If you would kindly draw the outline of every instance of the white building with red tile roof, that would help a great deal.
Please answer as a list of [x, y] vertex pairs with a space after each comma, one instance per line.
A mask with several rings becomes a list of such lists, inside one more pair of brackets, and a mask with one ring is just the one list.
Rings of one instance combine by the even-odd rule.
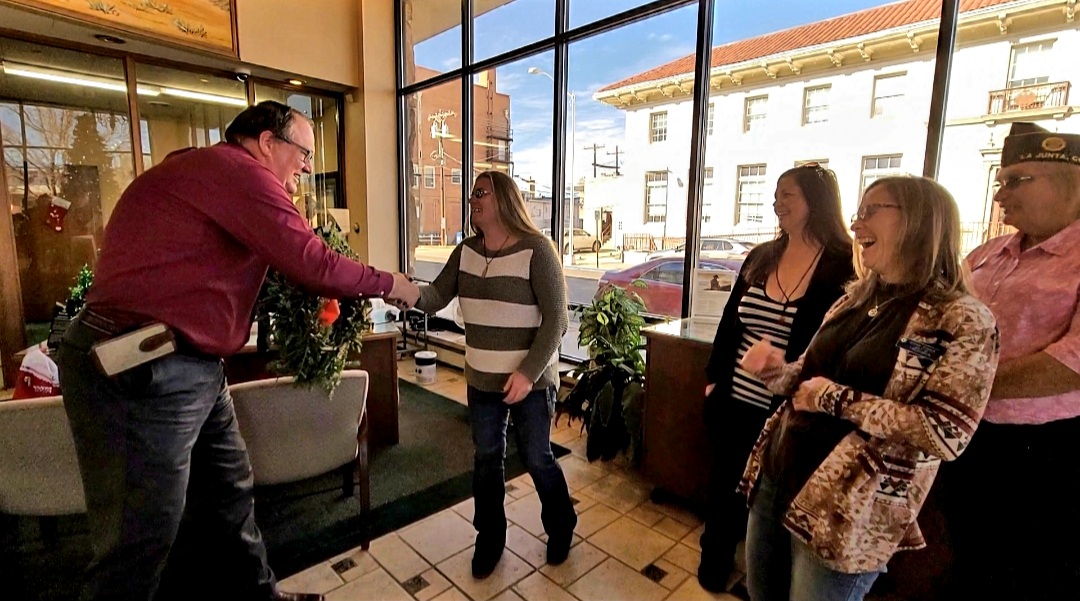
[[[713, 47], [702, 215], [703, 235], [769, 233], [776, 223], [771, 206], [775, 181], [784, 171], [808, 160], [826, 163], [839, 177], [845, 214], [853, 213], [863, 188], [875, 178], [894, 173], [922, 174], [938, 31], [940, 0], [908, 0]], [[1013, 121], [1034, 121], [1051, 130], [1080, 132], [1080, 119], [1074, 115], [1072, 84], [1080, 81], [1080, 20], [1075, 19], [1076, 0], [961, 0], [956, 50], [953, 59], [939, 179], [956, 196], [967, 231], [964, 245], [970, 248], [1000, 230], [988, 191], [999, 159], [1001, 142]], [[597, 178], [586, 182], [586, 208], [612, 211], [615, 245], [641, 246], [642, 236], [677, 238], [684, 237], [695, 57], [690, 55], [600, 88], [592, 98], [625, 111], [625, 142], [628, 158], [619, 177]]]

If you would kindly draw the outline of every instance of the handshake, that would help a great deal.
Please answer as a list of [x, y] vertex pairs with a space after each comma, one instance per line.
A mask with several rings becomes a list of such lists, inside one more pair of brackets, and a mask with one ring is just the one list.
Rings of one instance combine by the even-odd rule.
[[418, 301], [420, 297], [420, 289], [411, 279], [408, 275], [394, 271], [393, 276], [393, 286], [386, 300], [402, 310], [412, 308]]

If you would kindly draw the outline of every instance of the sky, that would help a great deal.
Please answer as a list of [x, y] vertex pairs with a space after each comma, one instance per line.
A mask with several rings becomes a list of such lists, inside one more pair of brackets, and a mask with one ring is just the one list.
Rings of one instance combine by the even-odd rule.
[[[593, 151], [584, 149], [598, 144], [606, 147], [597, 151], [597, 162], [612, 164], [615, 158], [604, 153], [627, 149], [623, 141], [625, 113], [591, 98], [602, 87], [693, 53], [695, 49], [697, 6], [692, 5], [572, 44], [569, 50], [569, 87], [574, 96], [573, 179], [592, 175]], [[553, 75], [554, 51], [549, 51], [497, 68], [497, 91], [511, 95], [512, 150], [515, 176], [535, 179], [540, 187], [549, 187], [552, 176], [553, 81], [542, 74], [529, 74], [531, 66]], [[771, 0], [763, 11], [761, 0], [717, 0], [714, 16], [714, 46], [886, 4], [891, 0], [830, 0], [816, 3], [803, 0]], [[475, 19], [475, 60], [481, 60], [554, 35], [554, 0], [513, 0]], [[416, 64], [442, 71], [460, 67], [460, 26], [419, 43], [415, 48]], [[570, 23], [571, 29], [646, 3], [646, 0], [570, 0]]]

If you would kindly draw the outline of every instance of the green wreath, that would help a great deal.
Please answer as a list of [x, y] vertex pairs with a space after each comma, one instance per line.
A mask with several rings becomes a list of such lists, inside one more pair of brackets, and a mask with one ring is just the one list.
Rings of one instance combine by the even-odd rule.
[[[362, 334], [371, 327], [371, 303], [360, 298], [339, 300], [340, 314], [330, 326], [325, 326], [319, 318], [325, 301], [287, 280], [281, 273], [271, 270], [261, 292], [256, 315], [261, 324], [269, 323], [272, 342], [276, 347], [279, 357], [268, 366], [275, 374], [294, 376], [296, 385], [310, 388], [317, 385], [332, 394], [339, 382], [343, 369], [352, 366], [348, 358], [357, 356], [362, 347]], [[333, 226], [323, 226], [314, 230], [331, 249], [351, 259], [358, 259], [339, 230]]]

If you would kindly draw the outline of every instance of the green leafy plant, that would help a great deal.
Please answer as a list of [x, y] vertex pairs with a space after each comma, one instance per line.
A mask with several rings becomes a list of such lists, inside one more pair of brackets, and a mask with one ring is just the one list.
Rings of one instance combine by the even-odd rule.
[[[580, 309], [579, 345], [588, 348], [589, 360], [581, 364], [570, 373], [578, 379], [575, 386], [557, 405], [557, 416], [566, 414], [570, 422], [579, 418], [588, 432], [587, 457], [590, 461], [600, 458], [607, 460], [613, 459], [620, 451], [625, 451], [632, 465], [640, 462], [642, 397], [645, 367], [641, 330], [646, 324], [640, 313], [646, 308], [637, 293], [609, 285], [588, 305]], [[633, 287], [645, 287], [642, 281], [634, 281]]]
[[[257, 317], [261, 323], [269, 323], [271, 336], [279, 357], [269, 366], [276, 374], [295, 376], [296, 386], [319, 386], [332, 393], [340, 380], [341, 373], [348, 365], [350, 356], [360, 352], [362, 345], [362, 335], [371, 325], [371, 302], [357, 298], [339, 300], [340, 314], [331, 326], [325, 326], [320, 320], [324, 299], [306, 291], [286, 279], [281, 273], [271, 271], [260, 295]], [[331, 249], [352, 259], [358, 259], [336, 227], [325, 226], [315, 230]]]
[[85, 303], [85, 296], [93, 281], [93, 272], [88, 264], [84, 264], [75, 278], [75, 285], [69, 289], [69, 296], [65, 303], [65, 310], [68, 316], [74, 316], [82, 307]]

